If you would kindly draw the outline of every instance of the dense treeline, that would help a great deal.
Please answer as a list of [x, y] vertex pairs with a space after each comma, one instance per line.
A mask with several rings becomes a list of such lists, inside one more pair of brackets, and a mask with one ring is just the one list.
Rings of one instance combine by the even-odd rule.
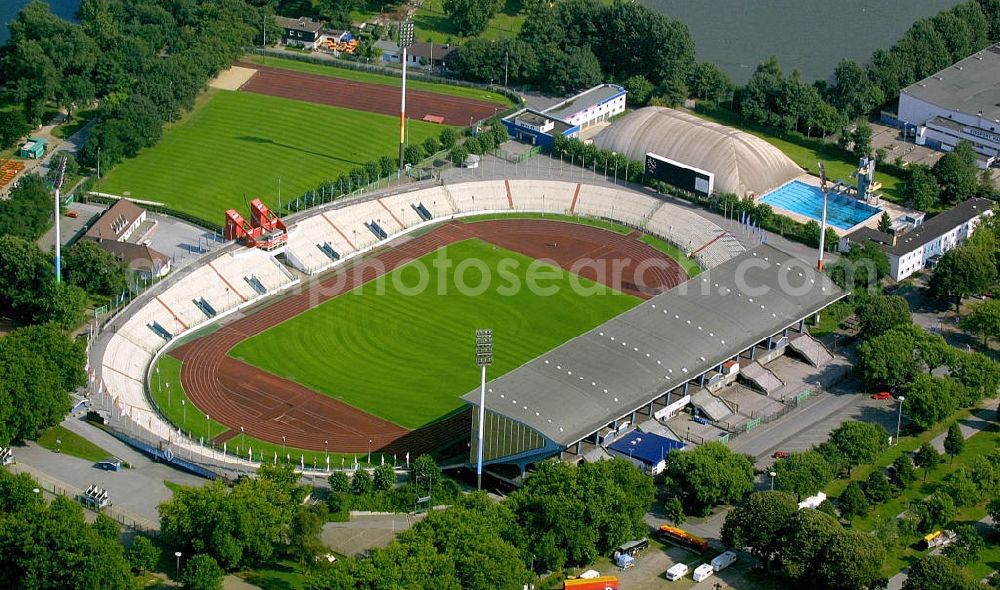
[[81, 160], [88, 165], [96, 164], [98, 147], [104, 164], [109, 166], [158, 141], [164, 124], [176, 119], [183, 110], [191, 108], [198, 93], [212, 76], [229, 66], [247, 44], [252, 42], [263, 13], [243, 0], [193, 0], [189, 2], [164, 3], [159, 1], [83, 0], [78, 13], [80, 24], [70, 23], [53, 15], [46, 4], [36, 0], [24, 8], [10, 27], [11, 39], [0, 51], [0, 76], [10, 97], [22, 104], [28, 122], [39, 124], [46, 104], [51, 101], [70, 111], [100, 99], [100, 118], [82, 151]]
[[26, 474], [13, 475], [4, 468], [0, 468], [0, 552], [4, 556], [0, 563], [0, 588], [29, 588], [37, 590], [61, 590], [69, 588], [104, 588], [110, 590], [124, 590], [141, 587], [132, 572], [147, 569], [156, 559], [155, 551], [146, 540], [135, 542], [144, 550], [127, 553], [119, 540], [121, 527], [107, 516], [99, 515], [91, 525], [85, 520], [83, 508], [71, 499], [61, 496], [47, 503], [38, 491], [39, 484]]
[[606, 81], [617, 80], [623, 82], [634, 76], [641, 76], [655, 89], [655, 93], [676, 104], [687, 95], [687, 79], [695, 64], [693, 41], [686, 26], [640, 4], [619, 2], [608, 5], [596, 0], [567, 0], [555, 3], [535, 3], [516, 39], [499, 40], [471, 39], [455, 54], [451, 66], [462, 78], [484, 82], [503, 82], [505, 73], [510, 84], [532, 84], [542, 90], [558, 93], [568, 93]]
[[586, 565], [599, 555], [606, 555], [623, 542], [648, 535], [642, 518], [653, 500], [654, 486], [651, 478], [623, 459], [574, 466], [554, 461], [539, 464], [537, 471], [527, 477], [523, 488], [510, 495], [504, 502], [496, 502], [479, 493], [459, 498], [452, 507], [431, 514], [384, 549], [374, 549], [368, 558], [339, 560], [330, 568], [322, 570], [306, 584], [308, 588], [424, 588], [431, 579], [435, 588], [478, 590], [493, 589], [519, 590], [534, 579], [534, 571], [554, 571], [566, 566]]

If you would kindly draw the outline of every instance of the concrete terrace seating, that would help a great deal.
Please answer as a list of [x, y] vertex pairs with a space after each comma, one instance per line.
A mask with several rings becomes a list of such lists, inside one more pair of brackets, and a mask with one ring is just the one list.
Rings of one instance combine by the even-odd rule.
[[506, 188], [503, 181], [484, 181], [449, 185], [445, 187], [454, 201], [458, 212], [485, 211], [507, 211], [511, 209], [507, 197]]
[[[241, 296], [241, 302], [234, 301], [233, 305], [238, 305], [245, 301], [258, 298], [260, 296], [244, 278], [250, 275], [255, 275], [271, 292], [289, 283], [293, 280], [288, 271], [281, 268], [276, 260], [266, 252], [255, 249], [241, 249], [214, 260], [211, 264], [217, 272], [215, 279]], [[227, 305], [221, 305], [221, 309], [226, 309]]]
[[390, 236], [400, 231], [399, 225], [394, 223], [387, 211], [377, 201], [367, 201], [328, 211], [324, 213], [337, 227], [357, 250], [362, 250], [380, 241], [364, 224], [374, 220]]
[[515, 209], [529, 211], [541, 211], [565, 214], [570, 214], [570, 210], [577, 185], [575, 183], [537, 180], [511, 180], [510, 183]]
[[582, 214], [617, 220], [629, 225], [640, 227], [645, 225], [651, 214], [661, 205], [661, 201], [652, 197], [629, 191], [620, 190], [612, 187], [589, 185], [582, 185], [576, 207], [576, 212]]
[[409, 202], [420, 203], [432, 214], [435, 219], [443, 219], [454, 215], [457, 211], [454, 206], [454, 202], [445, 187], [434, 187], [406, 195]]
[[168, 307], [189, 328], [204, 322], [209, 318], [193, 301], [203, 297], [218, 314], [242, 303], [242, 299], [231, 292], [228, 288], [218, 277], [212, 269], [206, 266], [196, 270], [169, 288], [159, 296], [159, 300]]
[[104, 360], [106, 366], [123, 375], [141, 381], [144, 375], [146, 367], [153, 355], [148, 351], [141, 348], [124, 337], [119, 336], [111, 339], [106, 350]]
[[422, 198], [417, 198], [422, 191], [418, 191], [414, 193], [408, 193], [385, 197], [378, 199], [383, 205], [391, 211], [392, 215], [383, 210], [383, 218], [387, 218], [383, 228], [390, 234], [400, 231], [399, 222], [406, 228], [419, 224], [423, 221], [414, 209], [412, 205], [422, 201]]
[[332, 260], [320, 250], [319, 246], [327, 242], [342, 257], [354, 251], [327, 221], [323, 215], [316, 215], [302, 220], [290, 229], [286, 254], [290, 262], [298, 269], [308, 273], [315, 272], [333, 264]]

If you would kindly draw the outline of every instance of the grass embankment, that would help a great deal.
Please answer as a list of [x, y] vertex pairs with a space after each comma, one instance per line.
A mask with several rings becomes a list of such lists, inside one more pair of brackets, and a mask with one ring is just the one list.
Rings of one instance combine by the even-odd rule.
[[109, 457], [111, 453], [96, 444], [69, 430], [60, 425], [56, 425], [41, 435], [36, 441], [42, 447], [54, 452], [58, 452], [83, 459], [88, 461], [97, 462]]
[[[167, 206], [219, 224], [226, 210], [232, 208], [245, 211], [248, 199], [259, 197], [270, 207], [277, 209], [279, 177], [285, 202], [312, 191], [321, 183], [384, 155], [394, 155], [398, 147], [398, 119], [394, 117], [244, 92], [211, 90], [204, 94], [197, 107], [181, 121], [168, 127], [159, 143], [115, 167], [102, 181], [101, 191], [120, 195], [128, 192], [133, 198], [164, 202]], [[409, 124], [410, 142], [417, 144], [440, 133], [443, 126], [412, 120]]]
[[[818, 176], [818, 162], [823, 160], [828, 178], [834, 182], [841, 180], [852, 187], [857, 182], [850, 177], [857, 169], [857, 157], [836, 145], [817, 138], [809, 138], [790, 132], [785, 132], [775, 128], [756, 125], [743, 120], [737, 115], [726, 109], [705, 103], [699, 103], [694, 113], [701, 117], [725, 125], [737, 128], [760, 137], [783, 152], [796, 164], [810, 173]], [[900, 177], [876, 170], [876, 180], [882, 183], [882, 191], [887, 199], [894, 202], [901, 203], [905, 201], [904, 191], [905, 181]]]
[[[401, 82], [399, 77], [350, 69], [333, 65], [326, 65], [279, 58], [271, 56], [246, 55], [243, 60], [256, 64], [353, 81], [399, 87]], [[509, 105], [513, 104], [506, 96], [496, 93], [476, 88], [408, 79], [407, 84], [408, 90], [417, 90], [431, 92], [439, 94], [494, 102], [504, 105]]]
[[407, 428], [418, 428], [433, 422], [462, 407], [461, 397], [480, 382], [477, 370], [455, 371], [469, 362], [469, 351], [476, 328], [491, 327], [496, 334], [495, 360], [488, 377], [495, 378], [638, 304], [640, 300], [524, 256], [478, 240], [468, 240], [445, 247], [341, 296], [328, 301], [235, 346], [229, 354], [262, 369], [294, 381]]

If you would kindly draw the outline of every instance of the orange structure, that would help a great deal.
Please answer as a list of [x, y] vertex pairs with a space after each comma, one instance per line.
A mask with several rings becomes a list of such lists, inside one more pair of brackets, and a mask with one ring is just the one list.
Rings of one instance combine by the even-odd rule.
[[227, 210], [224, 231], [224, 237], [228, 240], [237, 240], [249, 247], [271, 250], [284, 246], [287, 242], [287, 228], [280, 218], [257, 198], [250, 202], [251, 222], [247, 222], [235, 209]]
[[564, 590], [618, 590], [619, 588], [617, 576], [604, 576], [596, 578], [564, 580]]

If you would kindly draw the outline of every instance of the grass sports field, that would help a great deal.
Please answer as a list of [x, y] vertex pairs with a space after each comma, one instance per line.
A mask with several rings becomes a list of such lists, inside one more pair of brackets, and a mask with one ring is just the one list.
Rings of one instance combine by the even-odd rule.
[[[398, 118], [250, 93], [209, 90], [192, 113], [167, 129], [157, 145], [118, 165], [101, 181], [101, 191], [120, 195], [128, 192], [132, 198], [163, 202], [170, 207], [221, 225], [227, 208], [247, 209], [244, 201], [260, 196], [268, 206], [277, 207], [277, 185], [280, 176], [283, 200], [291, 199], [316, 188], [318, 184], [383, 155], [394, 155], [398, 147]], [[419, 143], [440, 133], [442, 126], [418, 121], [409, 121], [410, 142]]]
[[[479, 374], [473, 362], [473, 330], [488, 327], [495, 331], [495, 363], [487, 375], [493, 379], [640, 303], [638, 299], [598, 285], [557, 268], [545, 266], [540, 286], [557, 288], [555, 295], [537, 295], [527, 288], [525, 279], [534, 260], [478, 240], [466, 240], [439, 250], [351, 292], [331, 300], [237, 345], [229, 354], [262, 369], [290, 379], [407, 428], [417, 428], [433, 422], [463, 406], [459, 398], [479, 384]], [[483, 287], [462, 295], [456, 285]], [[585, 295], [572, 291], [575, 284], [597, 294]], [[509, 288], [517, 280], [521, 289]], [[424, 289], [414, 288], [426, 280]], [[491, 281], [481, 280], [488, 272]]]
[[[347, 80], [399, 87], [401, 83], [398, 77], [348, 69], [331, 65], [325, 65], [261, 55], [249, 55], [244, 57], [244, 61], [256, 64]], [[510, 100], [504, 95], [480, 89], [447, 84], [439, 84], [417, 80], [408, 79], [407, 84], [408, 90], [418, 90], [453, 96], [494, 102], [505, 105], [512, 104]]]

